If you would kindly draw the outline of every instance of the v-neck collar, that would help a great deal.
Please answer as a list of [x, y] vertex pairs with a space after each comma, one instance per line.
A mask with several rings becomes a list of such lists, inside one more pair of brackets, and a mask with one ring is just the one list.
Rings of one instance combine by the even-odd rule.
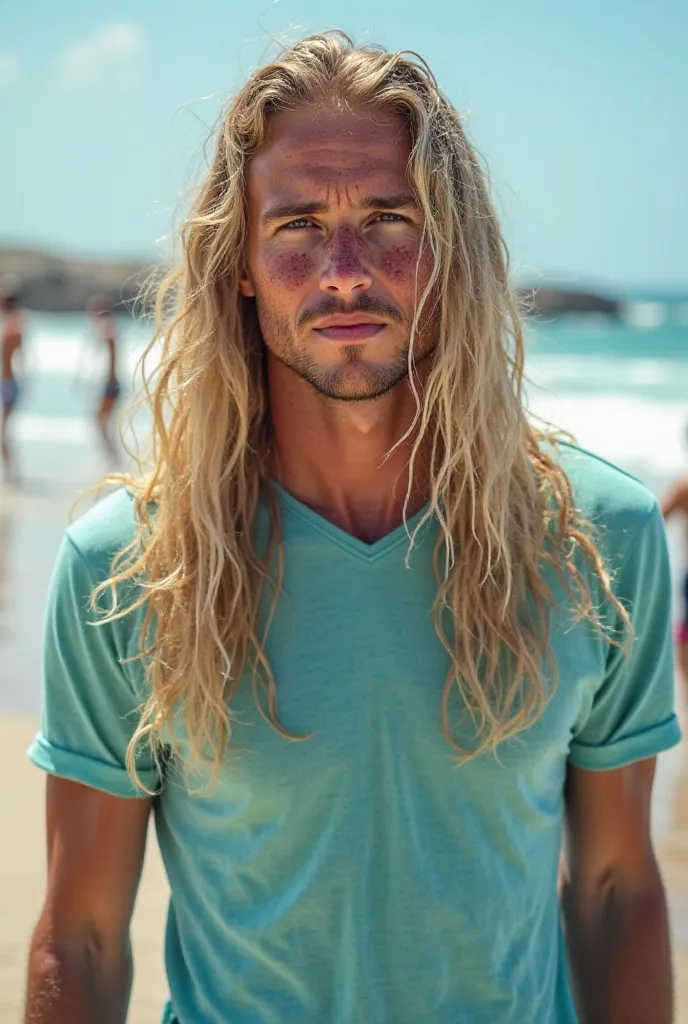
[[429, 503], [427, 503], [412, 516], [389, 533], [371, 544], [362, 541], [334, 524], [294, 497], [273, 479], [271, 484], [282, 506], [295, 515], [334, 544], [361, 560], [372, 564], [397, 547], [404, 541], [408, 542], [409, 535], [427, 511]]

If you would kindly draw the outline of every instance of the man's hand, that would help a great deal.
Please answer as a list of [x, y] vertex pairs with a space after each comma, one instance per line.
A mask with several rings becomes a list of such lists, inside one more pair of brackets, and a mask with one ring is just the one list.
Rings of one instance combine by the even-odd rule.
[[49, 776], [47, 782], [48, 889], [45, 904], [30, 946], [25, 1024], [124, 1024], [132, 979], [129, 926], [141, 873], [151, 801], [118, 798], [77, 783]]
[[650, 837], [650, 805], [655, 766], [654, 757], [617, 770], [592, 772], [570, 767], [567, 788], [567, 844], [563, 867], [562, 901], [565, 919], [568, 949], [581, 1024], [671, 1024], [673, 1017], [671, 962], [667, 911], [665, 896]]

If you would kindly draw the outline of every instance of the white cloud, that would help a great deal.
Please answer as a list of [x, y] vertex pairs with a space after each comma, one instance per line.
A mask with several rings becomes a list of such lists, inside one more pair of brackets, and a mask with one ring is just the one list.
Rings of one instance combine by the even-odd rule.
[[0, 89], [4, 89], [9, 88], [17, 82], [20, 76], [20, 67], [18, 59], [12, 54], [5, 52], [0, 52]]
[[59, 57], [57, 66], [58, 84], [64, 92], [73, 93], [92, 89], [105, 85], [122, 90], [130, 89], [139, 83], [141, 74], [141, 63], [146, 43], [144, 29], [134, 21], [120, 21], [106, 24], [88, 35], [72, 41]]

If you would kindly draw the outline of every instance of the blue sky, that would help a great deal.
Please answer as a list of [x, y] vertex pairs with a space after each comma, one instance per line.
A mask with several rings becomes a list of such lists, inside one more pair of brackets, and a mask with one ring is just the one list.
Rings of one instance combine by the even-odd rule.
[[470, 112], [469, 131], [491, 167], [496, 199], [520, 277], [551, 277], [575, 284], [688, 287], [688, 135], [684, 110], [688, 91], [688, 4], [683, 0], [520, 0], [353, 0], [327, 9], [321, 0], [199, 0], [178, 5], [161, 1], [23, 0], [0, 9], [0, 244], [40, 245], [75, 254], [149, 255], [158, 251], [187, 185], [198, 171], [202, 142], [221, 102], [260, 60], [273, 35], [340, 26], [359, 39], [418, 50], [427, 59], [455, 105]]

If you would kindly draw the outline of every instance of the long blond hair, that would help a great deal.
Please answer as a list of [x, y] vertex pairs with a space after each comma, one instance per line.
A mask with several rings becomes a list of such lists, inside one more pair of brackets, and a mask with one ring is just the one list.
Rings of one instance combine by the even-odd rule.
[[[434, 270], [417, 312], [436, 295], [439, 338], [427, 385], [418, 393], [409, 489], [421, 438], [431, 438], [429, 503], [425, 517], [437, 520], [435, 622], [451, 664], [439, 710], [444, 734], [460, 756], [491, 749], [531, 725], [543, 711], [557, 681], [549, 650], [549, 620], [553, 597], [542, 569], [547, 562], [555, 568], [578, 617], [604, 631], [578, 556], [597, 576], [602, 592], [628, 626], [628, 617], [615, 599], [590, 528], [578, 518], [568, 478], [546, 443], [554, 436], [531, 425], [523, 409], [524, 333], [509, 281], [508, 258], [482, 166], [465, 133], [461, 117], [440, 91], [428, 66], [416, 54], [357, 46], [342, 32], [313, 35], [285, 49], [275, 61], [255, 72], [221, 117], [216, 130], [213, 159], [181, 232], [182, 259], [158, 289], [154, 348], [162, 344], [161, 362], [146, 390], [153, 414], [152, 471], [126, 480], [134, 492], [139, 535], [114, 561], [111, 578], [94, 591], [95, 602], [109, 589], [113, 600], [106, 622], [144, 607], [140, 655], [147, 669], [149, 690], [127, 757], [135, 777], [135, 754], [143, 742], [157, 747], [165, 730], [174, 736], [173, 717], [182, 710], [191, 757], [219, 769], [232, 734], [232, 698], [244, 669], [251, 668], [257, 707], [274, 728], [288, 736], [279, 723], [276, 681], [265, 652], [266, 625], [259, 626], [259, 607], [264, 587], [273, 587], [273, 606], [279, 594], [279, 516], [266, 468], [270, 431], [261, 339], [252, 300], [240, 296], [239, 281], [247, 235], [246, 172], [271, 120], [280, 111], [333, 99], [397, 112], [407, 124], [412, 144], [410, 172], [425, 219], [425, 240], [434, 254]], [[460, 747], [448, 724], [448, 701], [455, 688], [474, 718], [477, 742], [468, 752]], [[252, 530], [261, 496], [270, 502], [271, 552], [256, 551]], [[120, 585], [136, 585], [132, 601], [122, 603]], [[155, 641], [146, 643], [154, 623]]]

